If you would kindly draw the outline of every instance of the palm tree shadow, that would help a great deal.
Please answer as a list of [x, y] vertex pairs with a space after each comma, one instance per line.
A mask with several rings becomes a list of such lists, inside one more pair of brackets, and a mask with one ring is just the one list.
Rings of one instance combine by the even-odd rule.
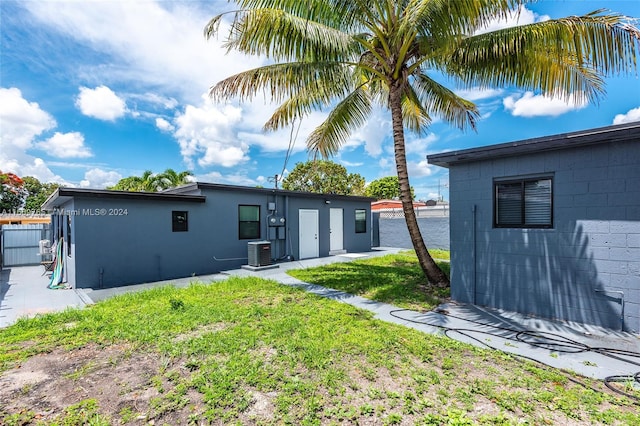
[[[484, 233], [484, 240], [478, 242], [476, 286], [475, 300], [478, 305], [513, 311], [536, 317], [599, 325], [613, 329], [621, 329], [623, 312], [620, 298], [605, 292], [605, 284], [601, 278], [588, 235], [581, 223], [575, 223], [573, 232], [561, 232], [542, 230], [527, 233], [520, 230], [502, 230], [490, 234]], [[481, 265], [490, 265], [486, 269]]]

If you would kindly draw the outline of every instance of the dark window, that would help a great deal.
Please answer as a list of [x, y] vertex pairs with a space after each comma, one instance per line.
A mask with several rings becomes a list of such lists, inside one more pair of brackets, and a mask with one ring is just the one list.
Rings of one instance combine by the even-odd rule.
[[188, 211], [172, 211], [172, 232], [188, 232]]
[[71, 256], [71, 218], [68, 214], [66, 217], [67, 233], [67, 256]]
[[364, 210], [359, 209], [355, 210], [355, 232], [358, 233], [366, 233], [366, 215], [367, 211], [365, 210]]
[[494, 183], [495, 206], [494, 211], [494, 227], [516, 228], [520, 227], [527, 228], [549, 228], [553, 226], [552, 203], [552, 178], [547, 177], [530, 179], [512, 180]]
[[239, 239], [260, 239], [260, 206], [250, 205], [241, 205], [238, 207], [239, 227]]

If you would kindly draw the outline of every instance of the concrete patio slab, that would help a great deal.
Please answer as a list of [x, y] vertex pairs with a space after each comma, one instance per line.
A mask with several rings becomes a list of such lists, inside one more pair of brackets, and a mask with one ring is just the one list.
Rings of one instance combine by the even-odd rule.
[[72, 289], [48, 289], [49, 278], [43, 274], [43, 266], [37, 266], [26, 266], [6, 268], [0, 271], [0, 328], [13, 324], [20, 318], [33, 316], [46, 313], [60, 311], [70, 308], [79, 308], [85, 306], [83, 299]]

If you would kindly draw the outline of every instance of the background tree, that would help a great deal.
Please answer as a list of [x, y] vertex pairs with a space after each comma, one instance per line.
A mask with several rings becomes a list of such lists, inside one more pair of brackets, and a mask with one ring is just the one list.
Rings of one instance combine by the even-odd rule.
[[[527, 0], [307, 0], [235, 0], [242, 10], [232, 12], [230, 29], [224, 41], [227, 48], [253, 55], [260, 54], [269, 59], [268, 65], [237, 74], [217, 83], [209, 92], [214, 98], [248, 100], [259, 94], [267, 93], [280, 104], [265, 125], [265, 129], [280, 129], [318, 109], [331, 108], [326, 120], [309, 135], [307, 145], [312, 154], [327, 158], [337, 153], [353, 132], [364, 124], [376, 104], [390, 110], [396, 168], [406, 224], [421, 267], [432, 285], [446, 287], [450, 282], [430, 256], [422, 238], [413, 208], [405, 149], [405, 130], [424, 133], [435, 116], [463, 130], [475, 128], [479, 113], [475, 105], [441, 83], [452, 82], [461, 88], [518, 87], [577, 102], [597, 100], [604, 92], [604, 75], [635, 70], [640, 33], [629, 18], [602, 11], [481, 33], [495, 18], [505, 18]], [[214, 17], [205, 28], [205, 37], [217, 36], [223, 14]]]
[[[384, 199], [400, 199], [400, 188], [397, 176], [387, 176], [373, 181], [368, 184], [366, 188], [366, 195], [375, 198], [379, 200]], [[411, 192], [412, 200], [415, 199], [414, 187], [411, 187]]]
[[157, 186], [162, 190], [176, 187], [190, 183], [189, 178], [193, 176], [193, 173], [189, 171], [183, 171], [177, 174], [173, 169], [169, 168], [163, 172], [159, 174], [155, 177], [155, 182]]
[[193, 172], [185, 171], [178, 173], [170, 168], [161, 173], [155, 174], [151, 170], [146, 170], [142, 176], [132, 176], [121, 179], [114, 186], [106, 188], [112, 190], [116, 190], [138, 192], [156, 192], [186, 184], [190, 182], [189, 177], [193, 176]]
[[282, 182], [282, 189], [289, 190], [302, 191], [326, 194], [353, 195], [364, 195], [364, 190], [365, 180], [361, 175], [348, 173], [345, 167], [331, 161], [323, 160], [314, 160], [303, 163], [298, 163]]
[[24, 183], [22, 179], [13, 173], [4, 173], [0, 170], [0, 213], [4, 211], [8, 212], [17, 210], [22, 207], [24, 200], [25, 192], [23, 187]]
[[35, 211], [40, 209], [42, 205], [46, 200], [56, 189], [60, 187], [60, 184], [54, 183], [42, 183], [37, 178], [30, 176], [23, 177], [23, 179], [26, 196], [24, 204], [24, 208], [29, 211]]
[[153, 176], [153, 172], [147, 169], [142, 176], [132, 176], [120, 179], [115, 185], [106, 188], [110, 190], [115, 190], [137, 192], [156, 192], [153, 188], [152, 178]]

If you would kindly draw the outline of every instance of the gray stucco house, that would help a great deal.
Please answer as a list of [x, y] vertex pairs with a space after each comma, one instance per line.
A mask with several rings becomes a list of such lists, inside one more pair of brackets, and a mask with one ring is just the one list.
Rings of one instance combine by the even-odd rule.
[[320, 194], [204, 183], [194, 183], [161, 193], [148, 193], [69, 188], [59, 188], [45, 203], [42, 208], [52, 212], [52, 227], [55, 239], [63, 240], [65, 281], [73, 288], [101, 288], [214, 273], [248, 264], [249, 245], [268, 246], [270, 259], [277, 260], [313, 258], [348, 252], [371, 251], [370, 198]]
[[427, 156], [429, 163], [449, 168], [450, 182], [451, 292], [454, 300], [549, 318], [573, 321], [635, 332], [640, 331], [640, 122], [576, 132]]

